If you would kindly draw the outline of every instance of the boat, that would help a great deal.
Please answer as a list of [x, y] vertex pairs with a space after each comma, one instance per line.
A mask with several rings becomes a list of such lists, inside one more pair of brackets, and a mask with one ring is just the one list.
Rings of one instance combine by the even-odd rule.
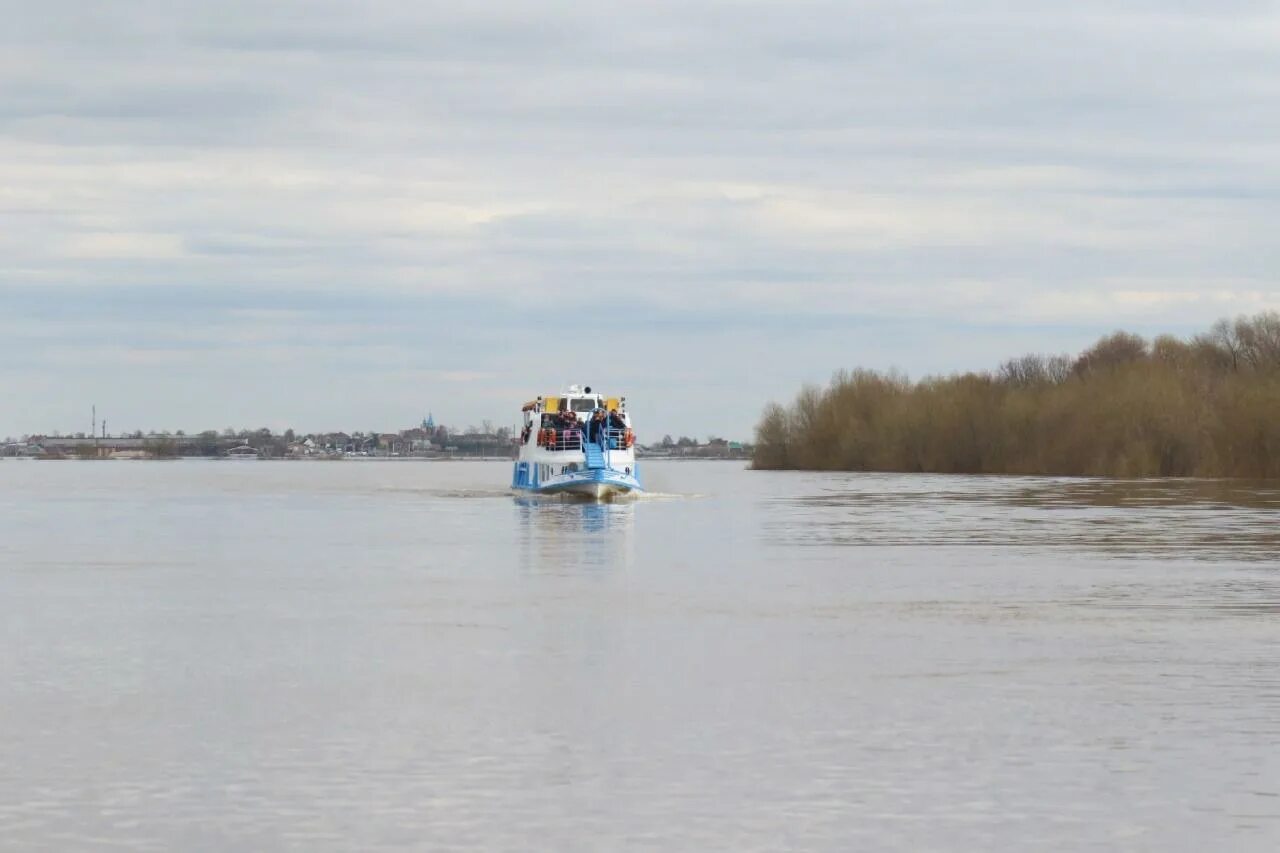
[[635, 459], [635, 441], [625, 397], [609, 398], [594, 392], [591, 387], [572, 385], [567, 392], [538, 397], [522, 407], [523, 426], [511, 486], [518, 494], [559, 495], [605, 500], [642, 491]]
[[247, 444], [234, 447], [226, 451], [225, 458], [233, 460], [246, 461], [255, 461], [260, 459], [260, 454], [256, 449]]

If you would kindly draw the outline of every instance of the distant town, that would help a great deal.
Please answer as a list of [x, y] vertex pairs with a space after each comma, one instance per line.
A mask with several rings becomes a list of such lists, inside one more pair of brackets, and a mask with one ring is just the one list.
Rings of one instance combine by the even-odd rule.
[[[195, 457], [241, 459], [339, 460], [352, 458], [411, 459], [513, 458], [519, 438], [510, 427], [495, 427], [487, 421], [460, 430], [437, 424], [430, 414], [419, 425], [396, 432], [319, 432], [302, 434], [290, 428], [278, 433], [266, 428], [254, 430], [208, 430], [196, 433], [135, 431], [124, 435], [112, 435], [94, 419], [92, 432], [37, 434], [5, 439], [0, 448], [0, 457], [46, 459], [165, 459]], [[704, 442], [683, 435], [677, 438], [667, 435], [655, 442], [636, 446], [640, 456], [654, 458], [749, 459], [753, 448], [747, 444], [710, 435]]]

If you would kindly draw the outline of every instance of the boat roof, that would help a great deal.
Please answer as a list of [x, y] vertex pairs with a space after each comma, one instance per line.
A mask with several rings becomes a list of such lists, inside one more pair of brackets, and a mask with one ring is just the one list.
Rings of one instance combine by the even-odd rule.
[[595, 408], [616, 409], [620, 411], [626, 411], [626, 397], [610, 397], [595, 391], [589, 386], [570, 385], [568, 390], [542, 396], [523, 404], [521, 412], [553, 412], [568, 408], [578, 412], [588, 411]]

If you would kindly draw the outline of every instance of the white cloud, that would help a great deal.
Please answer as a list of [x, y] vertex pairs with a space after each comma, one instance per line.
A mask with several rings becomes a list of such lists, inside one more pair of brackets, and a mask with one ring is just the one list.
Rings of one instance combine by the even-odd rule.
[[[323, 364], [324, 381], [292, 376], [291, 394], [323, 404], [327, 382], [362, 383], [367, 362], [410, 371], [463, 406], [484, 406], [510, 367], [487, 357], [561, 304], [568, 315], [616, 299], [620, 318], [635, 310], [633, 344], [675, 371], [702, 340], [742, 350], [720, 367], [748, 364], [725, 397], [743, 423], [759, 405], [753, 375], [785, 384], [863, 359], [937, 371], [1027, 340], [1026, 324], [1074, 326], [1047, 345], [1073, 347], [1118, 324], [1204, 326], [1218, 316], [1277, 305], [1280, 262], [1272, 225], [1280, 216], [1280, 56], [1274, 50], [1280, 15], [1266, 2], [826, 2], [525, 4], [145, 2], [100, 9], [56, 1], [13, 10], [0, 34], [0, 303], [52, 354], [63, 345], [160, 351], [176, 336], [199, 346], [181, 358], [213, 378], [224, 363]], [[931, 327], [933, 341], [885, 334], [813, 333], [816, 321]], [[397, 389], [378, 396], [366, 388], [331, 403], [396, 408]], [[62, 374], [27, 385], [26, 408], [47, 406]], [[75, 305], [111, 306], [128, 296], [130, 310], [87, 319]], [[153, 387], [164, 387], [166, 360], [142, 354]], [[137, 404], [163, 411], [165, 395], [138, 393]], [[419, 340], [403, 323], [435, 324]]]
[[99, 232], [70, 237], [63, 252], [68, 259], [142, 259], [177, 258], [183, 255], [182, 241], [178, 236], [170, 234], [130, 232]]

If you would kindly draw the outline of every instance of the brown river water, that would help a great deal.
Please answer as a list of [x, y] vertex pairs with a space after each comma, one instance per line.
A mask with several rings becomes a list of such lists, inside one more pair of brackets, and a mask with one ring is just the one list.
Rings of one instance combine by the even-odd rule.
[[1280, 850], [1280, 484], [750, 472], [735, 463], [645, 462], [646, 499], [605, 505], [513, 500], [509, 463], [26, 462], [0, 461], [0, 850], [730, 850]]

